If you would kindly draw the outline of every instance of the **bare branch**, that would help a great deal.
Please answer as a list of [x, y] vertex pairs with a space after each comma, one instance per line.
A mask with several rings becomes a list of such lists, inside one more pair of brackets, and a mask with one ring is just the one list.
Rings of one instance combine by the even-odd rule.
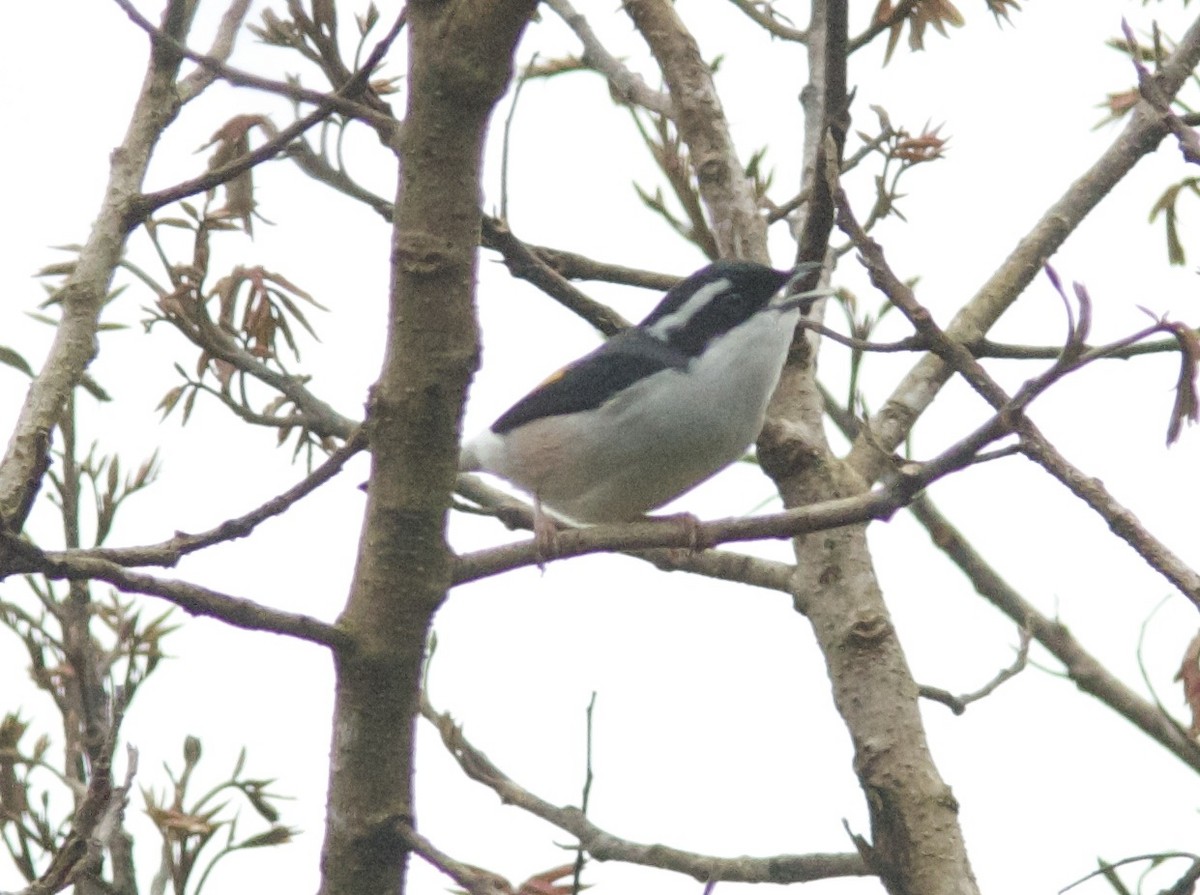
[[1151, 74], [1143, 63], [1133, 31], [1127, 21], [1122, 19], [1122, 28], [1128, 47], [1130, 60], [1135, 67], [1138, 76], [1140, 96], [1159, 113], [1179, 142], [1179, 147], [1185, 161], [1194, 164], [1200, 164], [1200, 137], [1175, 114], [1171, 108], [1171, 97], [1163, 89], [1160, 77]]
[[732, 3], [748, 17], [762, 27], [773, 36], [785, 40], [803, 43], [807, 42], [807, 33], [788, 24], [777, 14], [769, 0], [731, 0]]
[[966, 576], [978, 593], [998, 608], [1017, 624], [1028, 629], [1035, 639], [1064, 665], [1068, 677], [1083, 691], [1093, 696], [1126, 719], [1194, 770], [1200, 771], [1200, 745], [1187, 737], [1182, 727], [1159, 708], [1126, 686], [1080, 644], [1064, 624], [1041, 614], [1036, 607], [1008, 584], [997, 570], [977, 551], [926, 495], [921, 495], [909, 506], [910, 511], [928, 532], [932, 541]]
[[[933, 544], [963, 572], [978, 594], [993, 604], [1064, 664], [1067, 677], [1079, 687], [1128, 720], [1194, 770], [1200, 771], [1200, 746], [1185, 734], [1181, 725], [1168, 716], [1159, 706], [1142, 698], [1109, 672], [1100, 661], [1086, 651], [1065, 625], [1041, 614], [1036, 607], [1011, 587], [937, 507], [927, 493], [921, 493], [907, 508], [927, 531]], [[827, 412], [846, 438], [856, 438], [861, 424], [826, 392]]]
[[[250, 6], [250, 0], [233, 0], [223, 16], [218, 26], [216, 35], [207, 57], [221, 65], [227, 62], [233, 51], [237, 36]], [[181, 80], [177, 87], [181, 101], [185, 103], [197, 96], [215, 80], [217, 72], [211, 67], [203, 66]], [[136, 14], [136, 10], [131, 10], [123, 0], [117, 0], [118, 4], [128, 13]]]
[[[1149, 334], [1164, 331], [1160, 325], [1142, 331], [1135, 335], [1106, 346], [1080, 345], [1082, 352], [1097, 359], [1107, 359], [1124, 360], [1147, 355], [1178, 352], [1181, 348], [1178, 338], [1166, 338], [1153, 341], [1143, 341]], [[1062, 346], [1015, 345], [995, 342], [987, 339], [982, 339], [965, 344], [976, 358], [1012, 359], [1020, 360], [1055, 359], [1062, 353]], [[1195, 335], [1200, 336], [1200, 330], [1192, 330]], [[880, 350], [869, 346], [863, 350]]]
[[421, 835], [406, 822], [397, 821], [397, 832], [406, 845], [434, 867], [451, 878], [469, 895], [512, 895], [514, 888], [508, 880], [493, 872], [456, 860], [436, 847], [433, 843]]
[[72, 558], [101, 560], [126, 567], [151, 565], [173, 567], [184, 556], [216, 544], [249, 536], [260, 523], [283, 513], [300, 500], [337, 475], [349, 459], [366, 448], [366, 437], [361, 427], [319, 466], [297, 484], [242, 516], [227, 520], [207, 531], [194, 534], [178, 532], [170, 539], [152, 545], [116, 548], [101, 548], [67, 551]]
[[171, 602], [193, 615], [213, 617], [236, 627], [282, 634], [337, 649], [349, 646], [352, 639], [339, 628], [308, 616], [276, 610], [253, 601], [228, 595], [186, 582], [159, 578], [130, 570], [114, 562], [89, 555], [84, 551], [43, 551], [11, 535], [0, 535], [0, 544], [9, 556], [9, 567], [5, 574], [36, 572], [48, 578], [72, 580], [86, 579], [106, 581], [124, 592], [148, 594]]
[[1070, 366], [1056, 363], [1046, 375], [1026, 383], [1014, 398], [1010, 398], [963, 345], [936, 324], [927, 310], [917, 302], [911, 291], [890, 269], [879, 246], [861, 231], [842, 193], [839, 203], [838, 221], [841, 228], [854, 242], [873, 282], [931, 343], [933, 351], [949, 370], [956, 370], [998, 412], [1012, 417], [1011, 423], [1020, 436], [1023, 451], [1103, 518], [1116, 535], [1127, 542], [1148, 563], [1200, 608], [1200, 575], [1144, 528], [1133, 514], [1113, 498], [1099, 480], [1085, 475], [1069, 463], [1020, 410], [1038, 393]]
[[131, 229], [160, 207], [218, 186], [282, 152], [291, 142], [332, 113], [337, 100], [355, 96], [366, 88], [371, 74], [380, 63], [406, 21], [406, 13], [402, 10], [387, 35], [379, 41], [361, 68], [329, 98], [324, 99], [313, 112], [281, 130], [278, 135], [254, 150], [216, 169], [167, 189], [142, 195], [132, 202], [125, 225]]
[[[180, 110], [173, 91], [181, 60], [180, 56], [152, 50], [150, 66], [121, 145], [113, 154], [105, 196], [88, 238], [58, 295], [62, 308], [62, 318], [41, 370], [31, 383], [0, 466], [0, 530], [20, 531], [49, 465], [50, 439], [67, 396], [80, 381], [95, 352], [95, 336], [114, 271], [123, 253], [128, 232], [127, 220], [140, 192], [153, 147]], [[179, 0], [171, 0], [163, 16], [173, 38], [183, 41], [189, 29], [196, 5]]]
[[510, 273], [515, 277], [527, 280], [591, 324], [603, 334], [610, 336], [631, 325], [622, 316], [608, 307], [591, 299], [574, 286], [514, 235], [506, 223], [499, 219], [484, 216], [482, 223], [482, 241], [485, 246], [500, 252]]
[[638, 269], [593, 259], [576, 253], [544, 246], [526, 244], [531, 252], [542, 259], [562, 276], [570, 280], [583, 279], [633, 286], [660, 291], [667, 291], [683, 279], [676, 275]]
[[673, 118], [672, 102], [670, 96], [650, 88], [641, 76], [631, 71], [607, 51], [583, 15], [575, 10], [568, 0], [547, 0], [547, 4], [567, 25], [578, 37], [584, 49], [582, 61], [607, 79], [614, 96], [626, 103], [642, 107], [668, 118]]
[[[1170, 130], [1159, 112], [1143, 101], [1135, 107], [1124, 130], [1090, 169], [1073, 182], [947, 327], [947, 336], [960, 343], [971, 343], [980, 340], [1038, 273], [1043, 265], [1084, 218], [1143, 157], [1154, 150]], [[923, 357], [895, 388], [880, 412], [870, 420], [871, 438], [888, 452], [898, 446], [953, 372], [951, 367], [935, 355]], [[1200, 61], [1200, 19], [1193, 23], [1159, 73], [1159, 86], [1164, 97], [1173, 97]], [[869, 441], [859, 438], [847, 459], [853, 467], [871, 482], [887, 467]]]
[[969, 704], [989, 696], [1002, 684], [1014, 677], [1026, 668], [1032, 635], [1027, 628], [1021, 628], [1020, 633], [1020, 642], [1016, 656], [1012, 664], [1000, 671], [982, 687], [970, 693], [956, 696], [943, 689], [922, 685], [919, 692], [922, 697], [945, 704], [956, 715], [962, 715]]
[[[980, 427], [927, 463], [901, 463], [883, 486], [845, 498], [834, 498], [768, 515], [725, 519], [684, 526], [673, 518], [651, 518], [619, 525], [598, 525], [585, 528], [561, 527], [557, 535], [555, 556], [546, 556], [536, 539], [461, 555], [455, 564], [454, 583], [459, 584], [518, 568], [596, 552], [641, 550], [654, 547], [692, 548], [698, 543], [708, 546], [734, 541], [793, 538], [801, 534], [888, 519], [922, 489], [938, 479], [973, 464], [984, 447], [1009, 433], [1016, 414], [1007, 406]], [[460, 476], [460, 491], [470, 487], [469, 476]]]
[[[592, 279], [665, 290], [679, 282], [680, 277], [598, 262], [581, 255], [547, 247], [528, 244], [518, 239], [503, 219], [483, 215], [481, 227], [481, 244], [500, 253], [509, 272], [515, 277], [528, 281], [588, 322], [600, 332], [610, 336], [631, 325], [619, 313], [589, 297], [570, 283], [568, 279]], [[342, 171], [337, 170], [301, 140], [289, 146], [288, 154], [299, 167], [314, 178], [373, 208], [387, 221], [391, 221], [394, 209], [391, 202], [362, 188]]]
[[[696, 552], [678, 549], [623, 550], [626, 555], [646, 561], [663, 571], [681, 571], [783, 593], [789, 593], [794, 568], [789, 564], [730, 551], [713, 549]], [[493, 487], [475, 476], [459, 476], [457, 493], [486, 508], [510, 529], [533, 530], [533, 507]], [[459, 557], [460, 564], [466, 559], [466, 564], [457, 566], [456, 581], [465, 582], [479, 577], [483, 570], [472, 566], [468, 557]]]
[[564, 830], [577, 838], [582, 849], [598, 861], [615, 860], [684, 873], [704, 882], [713, 881], [793, 883], [838, 877], [870, 875], [859, 855], [843, 854], [781, 855], [762, 858], [749, 857], [725, 858], [696, 854], [661, 845], [645, 845], [618, 838], [596, 826], [577, 808], [552, 805], [520, 786], [496, 767], [490, 760], [463, 737], [461, 729], [448, 714], [438, 714], [422, 695], [421, 714], [436, 726], [446, 747], [468, 777], [492, 789], [504, 800]]
[[759, 211], [752, 184], [738, 158], [708, 64], [703, 60], [696, 42], [680, 19], [674, 6], [666, 0], [625, 0], [624, 7], [661, 68], [674, 105], [676, 126], [687, 147], [721, 256], [767, 262], [766, 223]]
[[232, 85], [248, 87], [283, 96], [295, 102], [305, 102], [318, 106], [328, 104], [334, 111], [367, 121], [377, 126], [394, 127], [398, 122], [376, 109], [339, 95], [305, 88], [295, 83], [273, 80], [229, 66], [227, 62], [238, 30], [250, 4], [249, 0], [236, 0], [222, 19], [212, 50], [207, 55], [194, 51], [181, 42], [172, 40], [139, 13], [129, 0], [114, 0], [133, 22], [149, 34], [155, 40], [169, 45], [182, 56], [198, 64], [199, 68], [180, 82], [179, 91], [184, 102], [198, 94], [218, 77]]

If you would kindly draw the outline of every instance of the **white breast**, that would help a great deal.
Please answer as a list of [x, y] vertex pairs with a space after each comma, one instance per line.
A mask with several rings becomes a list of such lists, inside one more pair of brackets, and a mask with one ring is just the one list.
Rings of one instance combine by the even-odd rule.
[[685, 370], [664, 370], [636, 384], [595, 410], [542, 419], [500, 436], [487, 430], [463, 448], [464, 468], [477, 468], [502, 476], [540, 499], [546, 507], [581, 523], [631, 520], [672, 500], [741, 457], [760, 432], [768, 403], [778, 381], [799, 313], [792, 309], [784, 312], [765, 311], [718, 339]]

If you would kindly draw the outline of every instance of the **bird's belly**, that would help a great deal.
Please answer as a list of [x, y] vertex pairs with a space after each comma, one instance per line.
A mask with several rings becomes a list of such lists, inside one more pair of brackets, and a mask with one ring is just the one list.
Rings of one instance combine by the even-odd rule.
[[795, 314], [764, 314], [728, 337], [737, 340], [736, 350], [702, 354], [685, 370], [664, 370], [631, 387], [596, 410], [535, 420], [501, 437], [494, 436], [474, 446], [483, 467], [537, 496], [549, 509], [578, 522], [610, 522], [631, 520], [672, 500], [739, 458], [760, 432], [768, 402], [777, 383], [795, 322]]
[[[558, 418], [560, 437], [574, 438], [559, 449], [575, 452], [575, 463], [545, 465], [536, 492], [546, 505], [577, 521], [600, 522], [633, 519], [670, 501], [740, 458], [760, 431], [769, 399], [776, 386], [793, 327], [773, 315], [763, 315], [763, 326], [747, 328], [743, 350], [698, 357], [686, 371], [665, 370], [597, 409], [598, 424], [587, 429], [599, 435], [593, 440], [578, 437], [583, 428], [571, 425], [570, 416]], [[583, 474], [564, 474], [569, 467]]]

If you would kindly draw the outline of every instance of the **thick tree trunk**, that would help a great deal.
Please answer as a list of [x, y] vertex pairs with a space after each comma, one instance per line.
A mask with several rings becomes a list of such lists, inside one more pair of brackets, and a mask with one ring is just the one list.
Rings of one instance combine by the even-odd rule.
[[403, 891], [407, 855], [400, 834], [413, 821], [412, 790], [415, 720], [426, 636], [449, 585], [451, 558], [444, 539], [445, 521], [456, 473], [461, 410], [469, 380], [477, 365], [478, 343], [472, 297], [480, 222], [480, 166], [487, 124], [494, 105], [510, 81], [514, 47], [535, 5], [533, 1], [425, 2], [409, 4], [409, 98], [401, 145], [401, 176], [396, 205], [388, 343], [383, 369], [370, 401], [368, 421], [373, 460], [366, 512], [354, 580], [342, 623], [355, 645], [335, 653], [337, 681], [326, 836], [322, 859], [324, 895], [379, 895]]

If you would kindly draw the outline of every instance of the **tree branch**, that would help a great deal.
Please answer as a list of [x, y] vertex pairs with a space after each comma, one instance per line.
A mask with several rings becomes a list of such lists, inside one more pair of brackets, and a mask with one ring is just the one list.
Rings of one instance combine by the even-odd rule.
[[[730, 551], [711, 549], [698, 552], [676, 549], [622, 550], [625, 555], [642, 560], [663, 571], [683, 571], [718, 580], [723, 580], [788, 594], [794, 568], [789, 564]], [[475, 475], [460, 475], [456, 489], [458, 494], [484, 508], [509, 529], [532, 531], [534, 527], [534, 512], [530, 505], [490, 485]], [[465, 583], [485, 575], [484, 569], [473, 565], [470, 556], [484, 556], [491, 551], [457, 557], [455, 569], [455, 583]]]
[[361, 428], [355, 431], [347, 442], [331, 453], [327, 459], [297, 484], [245, 514], [225, 521], [206, 531], [194, 534], [178, 532], [170, 539], [151, 545], [115, 548], [107, 547], [66, 551], [66, 555], [76, 559], [96, 559], [126, 567], [152, 565], [172, 568], [185, 556], [213, 545], [249, 536], [261, 522], [282, 514], [293, 505], [339, 474], [349, 459], [366, 448], [366, 436]]
[[1200, 745], [1188, 737], [1183, 728], [1156, 705], [1144, 699], [1112, 674], [1077, 641], [1065, 624], [1047, 617], [1007, 583], [1001, 575], [942, 513], [927, 495], [920, 495], [908, 508], [927, 531], [931, 540], [966, 576], [976, 591], [999, 609], [1015, 623], [1028, 630], [1036, 640], [1064, 665], [1067, 677], [1082, 691], [1094, 697], [1127, 720], [1194, 770], [1200, 773]]
[[964, 713], [968, 705], [989, 696], [1001, 685], [1014, 677], [1026, 668], [1029, 648], [1032, 636], [1027, 628], [1020, 628], [1020, 643], [1016, 657], [1011, 665], [1001, 670], [983, 686], [972, 692], [961, 695], [955, 695], [943, 689], [924, 685], [920, 686], [920, 696], [944, 704], [957, 716]]
[[610, 308], [590, 298], [574, 286], [533, 250], [515, 236], [503, 220], [484, 216], [482, 220], [482, 244], [501, 253], [509, 271], [513, 276], [530, 282], [565, 307], [585, 320], [606, 336], [610, 336], [631, 325], [622, 316]]
[[631, 71], [605, 48], [583, 15], [575, 10], [568, 0], [546, 0], [547, 4], [578, 37], [584, 49], [582, 60], [585, 65], [600, 73], [607, 79], [614, 96], [625, 103], [642, 107], [667, 118], [674, 118], [671, 97], [650, 88], [641, 76]]
[[854, 218], [845, 196], [840, 194], [838, 225], [854, 241], [873, 284], [882, 291], [911, 322], [919, 334], [929, 339], [934, 354], [948, 371], [957, 371], [998, 412], [1011, 414], [1012, 424], [1020, 437], [1023, 452], [1057, 479], [1105, 520], [1113, 532], [1132, 547], [1149, 564], [1198, 607], [1200, 603], [1200, 575], [1145, 529], [1131, 512], [1112, 497], [1100, 481], [1085, 475], [1069, 463], [1021, 411], [1037, 392], [1070, 366], [1057, 364], [1043, 377], [1026, 383], [1015, 398], [1010, 398], [963, 345], [951, 335], [954, 327], [944, 331], [935, 323], [927, 310], [917, 302], [911, 291], [889, 268], [879, 245], [864, 234]]
[[[190, 341], [213, 358], [227, 362], [236, 370], [257, 380], [286, 397], [294, 405], [303, 424], [319, 436], [349, 439], [360, 423], [341, 414], [330, 405], [314, 395], [300, 378], [272, 368], [259, 357], [246, 349], [202, 312], [192, 309], [185, 303], [175, 303], [165, 314], [164, 319]], [[251, 412], [238, 410], [243, 417], [254, 416]], [[268, 423], [269, 417], [255, 422]], [[233, 407], [231, 400], [225, 400], [226, 404]]]
[[[1200, 772], [1200, 745], [1187, 736], [1182, 726], [1164, 713], [1159, 706], [1144, 699], [1113, 675], [1077, 641], [1064, 624], [1041, 614], [1034, 605], [1013, 589], [947, 518], [926, 493], [919, 494], [907, 508], [928, 533], [933, 544], [964, 573], [978, 594], [988, 600], [1063, 663], [1067, 677], [1081, 689], [1126, 719], [1193, 769]], [[856, 438], [860, 423], [826, 392], [827, 409], [830, 417], [848, 439]]]
[[141, 15], [129, 0], [113, 0], [138, 27], [147, 32], [153, 40], [165, 43], [182, 56], [198, 64], [198, 69], [180, 82], [179, 91], [184, 103], [218, 78], [236, 86], [243, 86], [283, 96], [295, 102], [304, 102], [319, 106], [328, 104], [332, 110], [354, 118], [362, 119], [377, 125], [395, 126], [397, 122], [372, 107], [355, 102], [339, 95], [305, 88], [297, 83], [277, 81], [231, 67], [227, 63], [233, 48], [233, 37], [239, 29], [250, 4], [250, 0], [239, 0], [231, 6], [220, 24], [214, 46], [209, 54], [200, 53], [167, 36]]
[[[127, 236], [126, 219], [139, 193], [154, 145], [181, 108], [173, 88], [182, 58], [155, 50], [121, 146], [113, 153], [105, 195], [98, 216], [74, 266], [57, 294], [63, 313], [43, 366], [31, 383], [0, 466], [0, 529], [16, 532], [22, 528], [49, 464], [50, 439], [68, 394], [77, 386], [95, 353], [95, 337], [113, 273], [123, 253]], [[164, 13], [164, 29], [181, 41], [190, 27], [195, 5], [182, 0], [170, 0]]]
[[666, 0], [624, 0], [624, 8], [660, 66], [671, 96], [679, 135], [688, 148], [690, 162], [696, 175], [700, 195], [708, 211], [713, 235], [716, 239], [721, 257], [745, 259], [769, 263], [766, 244], [766, 223], [759, 211], [753, 188], [738, 157], [712, 77], [710, 66], [705, 62], [695, 41], [678, 16], [676, 8]]
[[[113, 786], [111, 756], [116, 744], [108, 742], [105, 755], [95, 762], [85, 796], [76, 811], [71, 829], [56, 852], [48, 868], [38, 879], [16, 895], [52, 895], [80, 881], [79, 877], [94, 869], [100, 862], [99, 846], [106, 839], [106, 829], [118, 824], [126, 806], [128, 797], [137, 768], [137, 751], [129, 746], [125, 782], [119, 786]], [[114, 733], [119, 725], [113, 724]]]
[[231, 596], [188, 582], [167, 580], [130, 570], [114, 562], [75, 551], [43, 551], [11, 535], [0, 535], [0, 542], [10, 555], [10, 567], [6, 573], [37, 573], [52, 579], [107, 581], [123, 592], [147, 594], [161, 598], [196, 616], [208, 616], [240, 628], [281, 634], [337, 649], [345, 649], [353, 645], [351, 636], [340, 628], [305, 615], [276, 610], [248, 599]]
[[[1029, 284], [1045, 262], [1085, 218], [1142, 157], [1153, 151], [1170, 131], [1161, 114], [1144, 101], [1136, 105], [1124, 130], [1089, 170], [1071, 184], [1061, 198], [1054, 203], [968, 303], [960, 310], [946, 330], [947, 336], [958, 343], [979, 341]], [[886, 454], [899, 445], [954, 371], [945, 361], [935, 355], [927, 355], [909, 371], [855, 443], [847, 459], [858, 473], [871, 482], [886, 468], [874, 447], [880, 445]], [[1200, 62], [1200, 18], [1190, 27], [1159, 73], [1159, 86], [1164, 97], [1173, 97]]]
[[394, 212], [386, 346], [380, 378], [372, 391], [366, 418], [373, 463], [354, 576], [340, 624], [355, 641], [355, 649], [335, 651], [336, 686], [327, 815], [321, 861], [321, 895], [403, 895], [409, 854], [400, 829], [413, 825], [415, 728], [427, 636], [450, 583], [452, 558], [445, 540], [445, 525], [456, 475], [463, 403], [480, 354], [473, 298], [480, 231], [481, 162], [487, 128], [496, 104], [511, 82], [515, 47], [536, 7], [536, 0], [465, 0], [455, 3], [410, 3], [406, 124], [397, 150], [398, 186]]
[[[862, 855], [890, 894], [972, 895], [978, 891], [957, 814], [957, 803], [933, 761], [923, 724], [917, 689], [873, 568], [865, 525], [852, 525], [793, 540], [797, 565], [792, 587], [796, 608], [807, 615], [827, 666], [835, 704], [853, 741], [855, 772], [863, 791], [871, 825], [871, 838], [853, 837]], [[799, 260], [827, 259], [835, 212], [834, 200], [849, 123], [846, 62], [848, 50], [847, 4], [842, 0], [814, 0], [808, 28], [808, 83], [800, 94], [805, 120], [802, 192], [808, 195], [800, 219], [793, 223]], [[779, 487], [786, 508], [800, 508], [867, 492], [868, 483], [832, 454], [824, 429], [822, 400], [816, 377], [817, 339], [796, 339], [757, 446], [761, 464]], [[993, 431], [978, 430], [940, 459], [969, 464], [1008, 425], [996, 417]], [[888, 473], [902, 477], [921, 472], [887, 457]], [[812, 317], [820, 319], [824, 303], [814, 307]]]
[[792, 883], [839, 877], [871, 875], [858, 854], [781, 855], [761, 858], [748, 857], [726, 858], [696, 854], [661, 845], [646, 845], [618, 838], [596, 826], [577, 808], [552, 805], [517, 784], [463, 737], [461, 729], [448, 714], [438, 714], [423, 695], [421, 706], [422, 715], [437, 728], [447, 749], [468, 777], [494, 790], [503, 800], [568, 832], [579, 840], [580, 847], [598, 861], [612, 860], [654, 867], [686, 874], [702, 882], [714, 881]]
[[141, 195], [131, 203], [125, 223], [127, 228], [132, 229], [159, 208], [218, 186], [282, 152], [291, 142], [334, 112], [336, 103], [341, 99], [352, 97], [367, 88], [370, 75], [380, 63], [406, 21], [406, 12], [402, 10], [387, 35], [379, 41], [366, 61], [344, 85], [320, 103], [314, 111], [281, 130], [278, 134], [256, 149], [216, 169], [167, 189]]
[[785, 40], [802, 43], [806, 43], [808, 39], [807, 33], [788, 24], [775, 14], [770, 0], [730, 0], [733, 4], [748, 17], [773, 36]]
[[[649, 518], [625, 524], [559, 528], [553, 557], [547, 555], [535, 539], [462, 555], [456, 560], [453, 582], [457, 585], [521, 567], [598, 552], [643, 550], [654, 547], [691, 547], [698, 543], [709, 546], [735, 541], [794, 538], [804, 534], [889, 518], [918, 492], [935, 481], [975, 463], [982, 448], [1011, 432], [1016, 412], [1007, 405], [977, 429], [928, 462], [899, 464], [885, 485], [847, 497], [831, 498], [768, 515], [725, 519], [681, 527], [677, 520]], [[471, 489], [470, 476], [460, 476], [460, 491]]]

